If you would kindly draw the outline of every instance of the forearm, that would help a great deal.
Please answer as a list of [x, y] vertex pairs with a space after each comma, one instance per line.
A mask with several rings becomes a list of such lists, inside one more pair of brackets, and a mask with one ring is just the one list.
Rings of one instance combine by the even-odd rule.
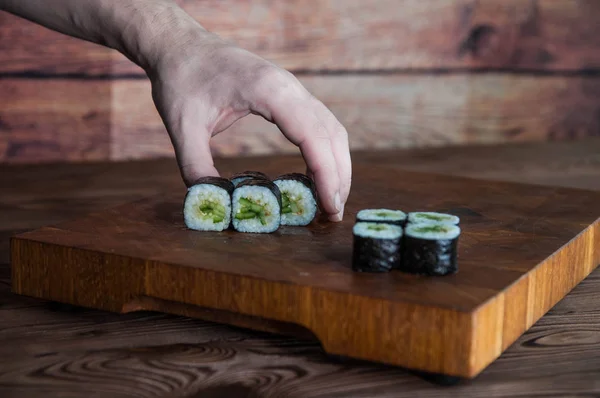
[[203, 31], [202, 27], [182, 9], [169, 0], [133, 0], [129, 1], [115, 0], [0, 0], [0, 10], [4, 10], [59, 32], [115, 49], [146, 70], [157, 63], [165, 49], [172, 48], [178, 41], [185, 40], [190, 31]]

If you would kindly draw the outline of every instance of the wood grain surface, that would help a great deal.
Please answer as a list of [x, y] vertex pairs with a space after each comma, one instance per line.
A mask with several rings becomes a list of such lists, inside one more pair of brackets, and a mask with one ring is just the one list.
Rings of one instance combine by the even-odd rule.
[[[455, 146], [467, 143], [487, 144], [512, 142], [579, 139], [600, 134], [600, 101], [600, 77], [523, 76], [499, 74], [481, 75], [475, 79], [468, 75], [409, 76], [394, 74], [390, 75], [316, 76], [301, 76], [300, 80], [313, 94], [324, 102], [347, 128], [352, 149], [366, 149]], [[53, 79], [40, 81], [17, 79], [0, 79], [0, 90], [9, 93], [0, 109], [0, 161], [14, 163], [66, 160], [135, 159], [173, 155], [173, 149], [165, 129], [152, 101], [149, 82], [145, 80], [91, 81], [74, 79]], [[296, 150], [274, 125], [257, 116], [247, 116], [211, 141], [214, 155], [291, 153]]]
[[[476, 78], [468, 75], [426, 75], [420, 76], [393, 75], [301, 76], [300, 80], [312, 94], [325, 103], [348, 130], [352, 149], [373, 149], [448, 146], [533, 141], [571, 140], [600, 135], [600, 78], [594, 77], [520, 76], [500, 74], [481, 75]], [[173, 152], [164, 128], [151, 100], [149, 82], [136, 80], [116, 82], [113, 86], [113, 135], [111, 155], [113, 159], [134, 159], [149, 156], [171, 156]], [[212, 140], [213, 153], [224, 156], [239, 154], [255, 155], [293, 152], [296, 148], [287, 141], [274, 125], [257, 116], [247, 116]]]
[[600, 60], [596, 53], [600, 43], [595, 33], [596, 17], [600, 12], [599, 4], [591, 0], [566, 1], [542, 0], [488, 0], [484, 1], [464, 0], [402, 0], [349, 1], [337, 0], [304, 2], [300, 0], [284, 2], [275, 4], [267, 0], [240, 5], [236, 0], [215, 3], [192, 0], [179, 0], [180, 4], [195, 18], [205, 22], [207, 28], [289, 69], [296, 70], [383, 70], [388, 69], [493, 68], [549, 70], [576, 70], [599, 67]]
[[[142, 200], [55, 226], [20, 235], [11, 242], [13, 289], [16, 293], [86, 307], [122, 312], [135, 308], [190, 315], [195, 313], [169, 307], [172, 302], [202, 307], [259, 319], [259, 329], [264, 330], [264, 319], [299, 325], [313, 332], [327, 353], [455, 376], [473, 378], [600, 263], [600, 195], [595, 192], [524, 185], [400, 171], [359, 161], [353, 171], [354, 190], [346, 206], [348, 217], [340, 224], [316, 222], [306, 228], [282, 227], [275, 234], [201, 233], [184, 228], [182, 210], [183, 190]], [[459, 274], [443, 278], [417, 277], [400, 273], [382, 275], [356, 274], [350, 268], [354, 215], [362, 208], [400, 208], [406, 211], [428, 210], [450, 212], [460, 216], [462, 233], [459, 246]], [[273, 176], [289, 172], [273, 162], [261, 170]]]
[[[596, 70], [600, 69], [599, 40], [595, 30], [600, 9], [596, 0], [431, 0], [424, 2], [416, 0], [385, 0], [365, 1], [323, 0], [273, 2], [268, 0], [245, 2], [238, 0], [178, 0], [177, 2], [209, 30], [288, 69], [296, 71], [369, 70], [408, 70], [486, 68], [563, 71]], [[5, 14], [0, 14], [0, 69], [4, 72], [21, 73], [105, 75], [141, 74], [141, 70], [120, 54], [89, 43], [84, 43]]]
[[105, 160], [110, 158], [112, 98], [112, 88], [109, 82], [92, 82], [81, 80], [60, 79], [43, 81], [4, 79], [0, 79], [0, 91], [2, 95], [0, 99], [0, 162], [78, 161]]
[[[14, 74], [21, 75], [51, 75], [68, 74], [84, 76], [110, 75], [113, 69], [114, 59], [116, 52], [100, 45], [81, 40], [56, 32], [34, 23], [0, 10], [0, 75]], [[129, 69], [134, 69], [135, 65], [130, 62]]]
[[[325, 356], [318, 345], [309, 341], [257, 333], [186, 318], [152, 313], [116, 314], [66, 307], [9, 293], [8, 238], [14, 233], [68, 220], [127, 201], [183, 187], [173, 160], [128, 163], [38, 166], [0, 166], [0, 287], [0, 356], [0, 394], [4, 397], [81, 397], [88, 396], [107, 397], [194, 396], [211, 397], [333, 397], [435, 397], [453, 395], [469, 397], [558, 396], [597, 396], [600, 392], [600, 314], [597, 309], [600, 274], [595, 271], [554, 307], [475, 380], [452, 387], [437, 387], [403, 370], [352, 361], [338, 361]], [[452, 151], [433, 149], [372, 154], [360, 153], [354, 156], [355, 161], [389, 165], [394, 159], [394, 168], [439, 172], [459, 175], [600, 190], [600, 140], [569, 143], [524, 144], [482, 148], [456, 148]], [[248, 166], [267, 165], [269, 158], [218, 160], [219, 169], [227, 172]], [[296, 157], [283, 157], [277, 161], [283, 167], [296, 167], [301, 164]]]
[[[326, 103], [351, 132], [353, 148], [448, 146], [481, 143], [578, 139], [599, 133], [598, 79], [600, 68], [600, 40], [595, 32], [600, 10], [597, 0], [444, 0], [304, 1], [176, 0], [184, 8], [210, 30], [296, 73], [313, 94]], [[0, 163], [31, 163], [59, 161], [137, 159], [173, 156], [171, 144], [152, 104], [143, 71], [120, 54], [106, 48], [60, 34], [6, 13], [0, 13], [0, 91], [13, 94], [0, 96]], [[216, 155], [289, 153], [293, 148], [272, 125], [253, 115], [241, 121], [213, 142]]]

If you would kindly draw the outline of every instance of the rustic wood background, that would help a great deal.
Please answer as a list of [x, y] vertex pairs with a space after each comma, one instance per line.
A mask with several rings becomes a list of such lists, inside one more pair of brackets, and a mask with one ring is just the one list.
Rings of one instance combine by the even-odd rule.
[[[352, 148], [410, 147], [573, 139], [600, 134], [600, 38], [597, 27], [600, 16], [600, 0], [317, 0], [257, 1], [225, 0], [178, 0], [179, 4], [211, 30], [296, 73], [310, 91], [328, 105], [349, 130]], [[171, 156], [174, 152], [151, 100], [149, 83], [141, 70], [116, 52], [56, 33], [6, 13], [0, 13], [0, 162], [19, 163], [50, 161], [119, 160]], [[280, 153], [296, 151], [267, 121], [251, 115], [213, 140], [214, 152], [219, 155]]]

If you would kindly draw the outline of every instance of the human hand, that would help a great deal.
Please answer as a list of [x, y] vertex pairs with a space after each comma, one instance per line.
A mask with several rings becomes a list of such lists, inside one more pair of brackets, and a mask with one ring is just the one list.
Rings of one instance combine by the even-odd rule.
[[159, 49], [149, 62], [148, 75], [152, 83], [153, 99], [171, 138], [183, 179], [188, 186], [201, 176], [220, 175], [214, 166], [209, 144], [211, 137], [225, 130], [236, 121], [251, 113], [258, 115], [275, 124], [290, 141], [299, 147], [307, 165], [307, 172], [315, 180], [321, 209], [328, 214], [330, 221], [341, 221], [351, 182], [351, 161], [346, 130], [326, 106], [310, 94], [293, 75], [256, 55], [227, 43], [216, 36], [191, 24], [183, 33], [178, 33], [176, 37]]
[[153, 99], [171, 138], [184, 181], [188, 185], [201, 176], [219, 175], [213, 164], [209, 144], [210, 138], [227, 128], [237, 120], [251, 113], [259, 115], [276, 124], [286, 137], [299, 147], [307, 165], [307, 172], [315, 180], [321, 209], [328, 214], [331, 221], [340, 221], [351, 185], [351, 162], [346, 130], [326, 107], [309, 93], [292, 74], [249, 52], [227, 43], [205, 29], [172, 0], [53, 0], [50, 5], [46, 0], [0, 0], [0, 8], [66, 34], [116, 49], [145, 70], [151, 80]]

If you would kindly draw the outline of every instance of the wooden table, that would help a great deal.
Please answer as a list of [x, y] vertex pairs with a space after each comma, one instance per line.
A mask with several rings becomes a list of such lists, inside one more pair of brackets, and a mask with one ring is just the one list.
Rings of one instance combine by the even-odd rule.
[[[399, 397], [456, 395], [477, 397], [520, 396], [596, 396], [600, 393], [600, 269], [596, 270], [536, 324], [475, 380], [452, 387], [435, 386], [404, 370], [326, 357], [315, 342], [259, 333], [187, 318], [152, 313], [116, 314], [70, 307], [14, 295], [10, 291], [8, 237], [15, 233], [62, 221], [153, 194], [181, 188], [179, 175], [173, 160], [72, 165], [2, 166], [0, 173], [0, 397], [173, 397], [177, 396], [196, 397]], [[354, 154], [354, 166], [382, 162], [398, 168], [494, 179], [600, 190], [600, 139], [572, 143], [528, 144], [499, 147], [451, 148]], [[269, 162], [280, 162], [282, 168], [299, 164], [299, 157], [221, 160], [216, 163], [223, 172], [245, 168], [258, 168]]]

